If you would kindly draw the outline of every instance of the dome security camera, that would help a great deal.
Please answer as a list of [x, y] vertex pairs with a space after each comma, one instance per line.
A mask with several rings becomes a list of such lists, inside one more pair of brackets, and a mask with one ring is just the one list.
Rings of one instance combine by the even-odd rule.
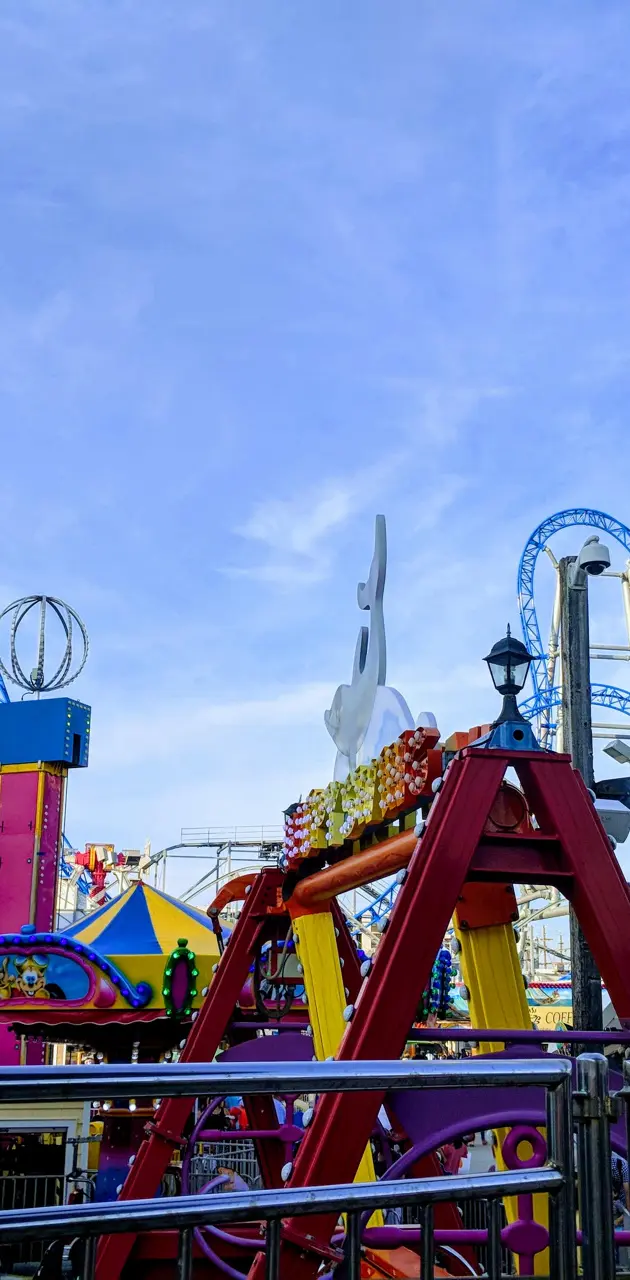
[[604, 798], [595, 800], [595, 808], [606, 833], [610, 837], [617, 843], [624, 843], [630, 833], [630, 812], [625, 804], [615, 799]]
[[602, 574], [611, 565], [610, 551], [605, 545], [601, 543], [598, 536], [594, 535], [586, 540], [580, 552], [578, 559], [578, 566], [590, 575], [596, 576]]

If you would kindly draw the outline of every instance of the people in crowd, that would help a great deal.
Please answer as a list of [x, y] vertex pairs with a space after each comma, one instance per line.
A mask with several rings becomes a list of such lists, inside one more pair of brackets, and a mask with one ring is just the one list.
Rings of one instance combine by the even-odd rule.
[[453, 1143], [447, 1143], [442, 1146], [443, 1160], [443, 1166], [445, 1174], [452, 1176], [459, 1173], [463, 1162], [468, 1158], [468, 1149], [462, 1137], [454, 1138]]
[[242, 1099], [237, 1099], [234, 1105], [230, 1106], [229, 1113], [232, 1118], [234, 1128], [240, 1130], [244, 1130], [248, 1128], [248, 1123], [247, 1114]]
[[211, 1120], [211, 1124], [214, 1129], [221, 1130], [230, 1130], [233, 1126], [232, 1117], [227, 1107], [225, 1100], [222, 1100], [217, 1106], [212, 1114]]
[[630, 1195], [628, 1162], [623, 1158], [613, 1151], [611, 1159], [613, 1206], [616, 1225], [621, 1225], [624, 1220], [624, 1210], [630, 1207]]

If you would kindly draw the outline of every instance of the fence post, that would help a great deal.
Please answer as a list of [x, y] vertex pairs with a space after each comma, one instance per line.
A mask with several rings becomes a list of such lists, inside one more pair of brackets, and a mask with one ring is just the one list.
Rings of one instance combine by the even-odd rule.
[[86, 1238], [82, 1270], [82, 1280], [94, 1280], [97, 1251], [97, 1236], [90, 1236]]
[[433, 1276], [435, 1257], [434, 1224], [434, 1205], [425, 1203], [421, 1208], [420, 1218], [421, 1226], [421, 1276]]
[[344, 1271], [349, 1280], [360, 1280], [361, 1268], [361, 1244], [362, 1224], [361, 1215], [358, 1211], [347, 1215], [346, 1255]]
[[502, 1218], [502, 1202], [496, 1198], [488, 1202], [488, 1211], [487, 1218], [488, 1226], [487, 1273], [490, 1280], [501, 1280], [502, 1272], [502, 1240], [501, 1236]]
[[278, 1219], [270, 1219], [267, 1223], [266, 1237], [265, 1280], [279, 1280], [281, 1232], [281, 1221]]
[[177, 1264], [177, 1280], [192, 1280], [193, 1246], [193, 1228], [185, 1228], [180, 1231]]
[[615, 1275], [615, 1255], [609, 1123], [610, 1106], [608, 1087], [608, 1066], [605, 1056], [598, 1054], [582, 1054], [577, 1059], [577, 1093], [575, 1098], [578, 1126], [579, 1205], [582, 1234], [582, 1265], [585, 1280], [608, 1280]]
[[549, 1160], [563, 1173], [564, 1183], [562, 1190], [550, 1199], [549, 1210], [549, 1242], [551, 1275], [561, 1277], [561, 1280], [575, 1280], [577, 1272], [573, 1126], [573, 1106], [571, 1069], [568, 1061], [566, 1075], [559, 1085], [547, 1091], [547, 1138]]

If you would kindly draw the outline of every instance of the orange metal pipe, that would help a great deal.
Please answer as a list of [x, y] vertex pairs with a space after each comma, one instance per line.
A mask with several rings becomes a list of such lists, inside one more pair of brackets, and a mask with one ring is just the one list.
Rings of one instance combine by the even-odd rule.
[[417, 836], [410, 830], [354, 855], [349, 856], [335, 865], [313, 874], [298, 883], [290, 901], [304, 908], [312, 908], [329, 901], [340, 894], [360, 887], [382, 877], [393, 873], [407, 866], [417, 844]]
[[224, 885], [207, 909], [207, 916], [216, 917], [229, 903], [243, 900], [258, 878], [259, 873], [251, 872], [235, 877]]

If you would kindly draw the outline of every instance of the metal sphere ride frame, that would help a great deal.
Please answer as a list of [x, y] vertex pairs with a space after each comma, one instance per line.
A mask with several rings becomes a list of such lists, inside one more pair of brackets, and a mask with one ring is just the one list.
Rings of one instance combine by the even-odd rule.
[[[86, 627], [76, 611], [60, 599], [44, 595], [33, 595], [17, 600], [0, 612], [0, 622], [11, 614], [10, 641], [10, 670], [0, 658], [0, 671], [11, 681], [29, 693], [38, 695], [66, 687], [78, 677], [87, 660], [89, 649], [89, 639]], [[39, 605], [40, 612], [37, 651], [37, 664], [28, 676], [24, 671], [18, 657], [16, 644], [18, 629], [29, 613]], [[49, 608], [61, 623], [66, 642], [61, 661], [51, 676], [46, 679], [45, 670], [46, 620]], [[75, 656], [73, 640], [78, 631], [83, 651], [73, 672], [72, 665]], [[0, 696], [4, 702], [10, 700], [4, 683], [0, 678]]]

